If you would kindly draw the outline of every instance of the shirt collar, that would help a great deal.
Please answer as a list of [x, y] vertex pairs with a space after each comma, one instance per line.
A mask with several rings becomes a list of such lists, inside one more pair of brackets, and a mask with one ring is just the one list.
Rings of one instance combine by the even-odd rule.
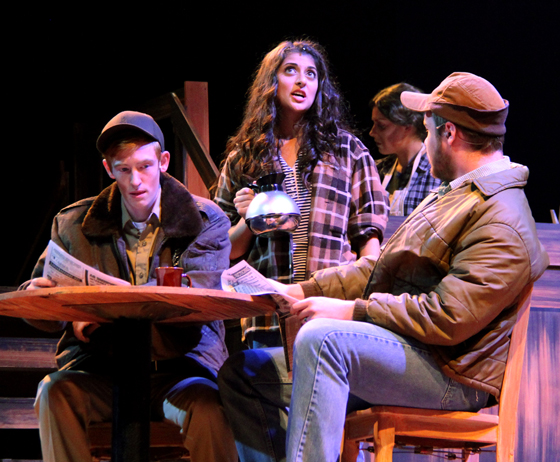
[[439, 187], [438, 194], [440, 197], [462, 185], [466, 180], [473, 180], [487, 176], [509, 169], [511, 164], [510, 160], [507, 155], [502, 158], [484, 165], [450, 182], [442, 182]]
[[142, 232], [148, 222], [155, 220], [155, 224], [159, 224], [161, 219], [161, 189], [160, 187], [150, 215], [146, 221], [141, 223], [133, 221], [125, 205], [124, 201], [121, 196], [122, 223], [122, 228], [126, 230], [127, 224], [130, 228], [131, 224]]

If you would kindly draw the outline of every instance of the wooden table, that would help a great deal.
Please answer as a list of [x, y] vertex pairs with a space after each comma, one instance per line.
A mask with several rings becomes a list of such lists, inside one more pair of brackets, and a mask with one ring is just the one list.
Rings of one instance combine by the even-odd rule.
[[85, 287], [79, 286], [32, 290], [0, 294], [0, 315], [34, 320], [109, 322], [114, 323], [115, 361], [120, 365], [114, 378], [113, 423], [113, 437], [112, 458], [113, 462], [147, 462], [149, 454], [149, 417], [151, 342], [151, 323], [207, 322], [244, 317], [250, 317], [275, 312], [276, 304], [267, 297], [257, 297], [211, 289], [191, 289], [179, 287], [135, 286], [103, 286]]

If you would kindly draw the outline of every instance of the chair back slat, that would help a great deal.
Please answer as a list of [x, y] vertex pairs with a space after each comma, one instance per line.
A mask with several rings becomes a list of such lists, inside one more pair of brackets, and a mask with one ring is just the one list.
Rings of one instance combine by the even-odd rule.
[[517, 319], [512, 332], [506, 368], [500, 397], [498, 439], [498, 449], [497, 460], [501, 462], [510, 461], [514, 458], [518, 402], [525, 350], [533, 285], [531, 284], [524, 289], [520, 297]]

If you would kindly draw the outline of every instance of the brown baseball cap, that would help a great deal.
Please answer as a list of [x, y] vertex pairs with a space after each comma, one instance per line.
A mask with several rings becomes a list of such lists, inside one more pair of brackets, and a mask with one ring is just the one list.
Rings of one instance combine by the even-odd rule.
[[405, 91], [401, 93], [401, 102], [409, 109], [420, 112], [431, 111], [445, 119], [464, 127], [480, 133], [495, 136], [500, 136], [506, 133], [505, 122], [508, 114], [509, 102], [502, 98], [494, 86], [483, 78], [470, 73], [456, 72], [446, 78], [431, 94], [427, 94]]
[[134, 111], [123, 111], [115, 116], [106, 124], [97, 140], [97, 149], [103, 154], [119, 134], [126, 130], [137, 130], [150, 137], [155, 141], [159, 141], [162, 151], [165, 149], [164, 142], [164, 137], [160, 128], [154, 119], [147, 114]]

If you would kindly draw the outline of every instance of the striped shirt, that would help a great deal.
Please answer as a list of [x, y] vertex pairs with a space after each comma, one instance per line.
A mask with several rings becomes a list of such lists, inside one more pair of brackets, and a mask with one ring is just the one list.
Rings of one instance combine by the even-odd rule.
[[286, 176], [284, 182], [285, 192], [295, 201], [299, 208], [301, 217], [298, 227], [292, 235], [292, 250], [293, 282], [300, 282], [306, 280], [307, 259], [309, 235], [308, 228], [311, 204], [311, 191], [305, 187], [297, 159], [292, 169], [281, 156], [279, 158], [282, 170]]

